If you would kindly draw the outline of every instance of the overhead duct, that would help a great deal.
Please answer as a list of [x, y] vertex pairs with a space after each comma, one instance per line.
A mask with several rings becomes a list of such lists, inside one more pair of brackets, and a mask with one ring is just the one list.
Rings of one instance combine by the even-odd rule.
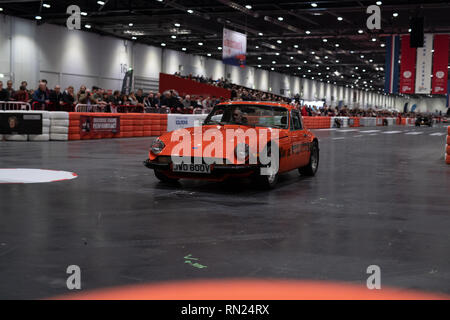
[[296, 33], [303, 33], [304, 31], [294, 26], [290, 25], [286, 23], [281, 22], [268, 16], [264, 16], [264, 20], [268, 22], [270, 22], [284, 28]]
[[224, 0], [217, 0], [217, 1], [234, 9], [242, 12], [253, 17], [254, 18], [258, 18], [261, 16], [256, 12], [248, 9], [243, 6], [239, 5], [239, 4], [232, 1]]

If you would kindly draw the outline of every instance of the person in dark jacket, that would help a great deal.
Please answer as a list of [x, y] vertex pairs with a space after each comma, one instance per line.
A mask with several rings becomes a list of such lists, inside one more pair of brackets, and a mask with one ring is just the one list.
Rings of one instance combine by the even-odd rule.
[[4, 82], [0, 81], [0, 101], [5, 101], [3, 102], [9, 101], [9, 94], [7, 90], [3, 88], [3, 83]]
[[33, 94], [32, 97], [32, 101], [35, 106], [35, 109], [45, 110], [46, 109], [49, 102], [49, 96], [45, 82], [40, 82], [39, 87]]
[[57, 85], [50, 93], [49, 98], [49, 102], [50, 100], [52, 110], [57, 111], [61, 111], [61, 109], [63, 102], [63, 94], [59, 85]]

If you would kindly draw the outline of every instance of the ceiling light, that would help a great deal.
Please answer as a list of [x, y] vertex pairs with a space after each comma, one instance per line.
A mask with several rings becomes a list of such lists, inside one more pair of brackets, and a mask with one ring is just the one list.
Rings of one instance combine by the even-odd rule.
[[328, 56], [324, 56], [324, 59], [328, 59]]
[[274, 71], [276, 69], [272, 67], [271, 70]]
[[86, 29], [91, 29], [91, 25], [87, 24], [85, 26]]
[[164, 47], [167, 45], [165, 43], [161, 43], [161, 46]]
[[129, 23], [129, 26], [132, 27], [135, 25], [133, 23]]
[[379, 6], [382, 5], [382, 1], [377, 1], [376, 4], [377, 5]]
[[272, 61], [272, 64], [276, 64], [276, 61]]
[[312, 8], [313, 7], [317, 7], [317, 3], [311, 3]]
[[304, 63], [305, 64], [308, 62], [305, 60]]
[[97, 5], [98, 4], [102, 6], [105, 5], [105, 2], [103, 1], [97, 1]]
[[385, 44], [383, 43], [379, 45], [382, 47], [385, 47]]
[[410, 29], [408, 29], [409, 34], [412, 30], [411, 27]]
[[189, 9], [186, 11], [190, 14], [193, 14], [194, 11], [190, 9]]
[[51, 5], [46, 3], [44, 3], [43, 6], [45, 8], [51, 8]]
[[257, 49], [261, 48], [259, 46], [255, 46], [256, 50]]
[[259, 36], [263, 36], [264, 34], [261, 32], [258, 33]]
[[376, 38], [372, 38], [372, 42], [376, 42], [378, 40]]
[[258, 68], [261, 68], [261, 65], [258, 65]]
[[179, 27], [182, 25], [179, 23], [175, 23], [174, 25], [175, 27]]
[[359, 34], [363, 34], [365, 32], [361, 29], [359, 30], [358, 31]]
[[358, 70], [360, 68], [357, 66], [356, 65], [355, 70]]
[[327, 42], [328, 40], [327, 39], [323, 39], [323, 42]]
[[371, 63], [374, 61], [371, 59], [368, 61]]
[[281, 40], [277, 40], [278, 45], [279, 44], [282, 44], [282, 41]]
[[283, 21], [285, 19], [282, 17], [278, 17], [279, 22], [280, 21]]
[[133, 35], [132, 40], [137, 40], [137, 37], [134, 36]]
[[363, 59], [364, 59], [364, 55], [361, 55], [360, 58]]
[[213, 55], [210, 53], [208, 53], [207, 56], [210, 57]]
[[285, 66], [288, 68], [291, 66], [288, 64]]
[[320, 59], [320, 57], [319, 56], [315, 56], [315, 59]]
[[176, 39], [178, 37], [176, 35], [172, 35], [171, 37], [172, 39]]
[[0, 7], [0, 12], [4, 11], [2, 10], [4, 9]]
[[293, 60], [295, 58], [291, 56], [290, 59]]
[[[299, 70], [301, 70], [301, 67], [296, 68]], [[449, 67], [450, 69], [450, 66]]]
[[339, 60], [335, 60], [336, 64], [337, 63], [341, 62]]
[[182, 49], [182, 51], [186, 51], [187, 50], [184, 46]]
[[262, 57], [258, 57], [258, 60], [262, 60]]
[[398, 17], [399, 14], [396, 12], [394, 14], [393, 12], [393, 17]]
[[87, 16], [89, 14], [86, 12], [81, 12], [80, 14], [83, 16]]
[[281, 54], [278, 52], [277, 51], [276, 56], [279, 56]]
[[305, 33], [309, 35], [311, 32], [308, 30], [306, 30]]
[[36, 20], [40, 20], [43, 18], [40, 16], [36, 16], [35, 18]]
[[339, 44], [335, 44], [335, 47], [339, 47], [340, 45]]
[[220, 46], [216, 49], [220, 50], [224, 49]]
[[198, 44], [199, 46], [203, 46], [203, 42], [199, 42]]
[[338, 17], [337, 20], [339, 21], [343, 21], [343, 18], [342, 17]]
[[252, 8], [252, 6], [250, 5], [246, 5], [245, 8], [248, 8], [246, 9], [251, 10]]
[[292, 46], [295, 48], [296, 48], [300, 47], [297, 45]]

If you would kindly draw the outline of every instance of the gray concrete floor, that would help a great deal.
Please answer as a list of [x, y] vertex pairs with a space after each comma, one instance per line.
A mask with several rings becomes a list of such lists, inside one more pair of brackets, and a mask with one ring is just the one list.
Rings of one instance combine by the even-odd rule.
[[[231, 184], [185, 181], [178, 186], [168, 186], [158, 182], [152, 172], [142, 165], [151, 139], [139, 139], [38, 143], [0, 142], [0, 168], [35, 168], [65, 170], [79, 173], [79, 178], [71, 181], [36, 185], [0, 185], [0, 298], [43, 298], [66, 293], [66, 267], [73, 264], [81, 266], [83, 289], [176, 280], [214, 278], [269, 278], [308, 279], [366, 284], [366, 267], [379, 264], [382, 274], [382, 285], [436, 292], [450, 293], [450, 168], [443, 160], [445, 137], [431, 134], [446, 132], [444, 128], [389, 127], [331, 131], [315, 130], [321, 142], [321, 161], [318, 175], [313, 178], [300, 177], [296, 171], [284, 175], [274, 191], [261, 191], [249, 182]], [[185, 263], [184, 257], [190, 253], [208, 268], [199, 269]]]

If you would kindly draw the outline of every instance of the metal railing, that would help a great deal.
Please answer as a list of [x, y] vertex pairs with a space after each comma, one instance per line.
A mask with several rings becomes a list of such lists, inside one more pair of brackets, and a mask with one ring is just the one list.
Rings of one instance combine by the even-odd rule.
[[14, 111], [20, 110], [31, 111], [32, 109], [31, 105], [29, 103], [25, 102], [7, 101], [9, 102], [4, 101], [0, 101], [0, 110], [8, 111], [11, 110], [16, 110]]

